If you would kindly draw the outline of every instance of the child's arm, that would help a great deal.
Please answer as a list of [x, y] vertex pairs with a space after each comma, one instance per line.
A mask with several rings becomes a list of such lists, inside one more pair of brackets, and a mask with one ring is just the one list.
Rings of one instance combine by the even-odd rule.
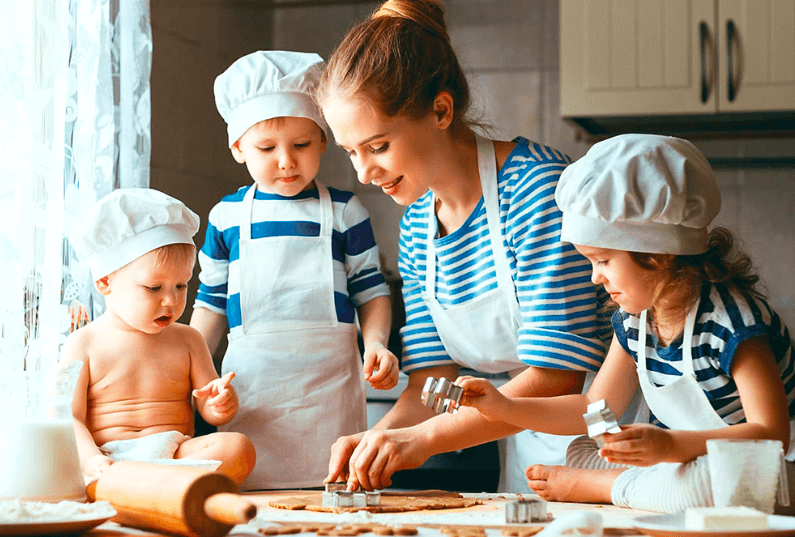
[[506, 423], [514, 426], [552, 434], [566, 435], [583, 434], [588, 430], [583, 417], [589, 403], [602, 399], [620, 416], [627, 407], [637, 389], [638, 383], [633, 360], [624, 350], [614, 337], [604, 362], [587, 393], [548, 397], [507, 397], [486, 379], [470, 377], [461, 377], [455, 382], [465, 390], [460, 404], [477, 408], [487, 419]]
[[225, 335], [227, 327], [227, 321], [226, 316], [215, 312], [203, 307], [196, 307], [193, 311], [189, 322], [190, 326], [196, 329], [203, 337], [209, 349], [211, 355], [215, 353], [222, 338]]
[[62, 359], [64, 363], [75, 361], [82, 361], [83, 363], [74, 393], [72, 407], [76, 442], [82, 471], [87, 482], [99, 477], [102, 472], [114, 462], [102, 453], [96, 444], [86, 424], [87, 409], [88, 407], [87, 394], [90, 381], [89, 358], [87, 351], [87, 341], [88, 327], [72, 333], [66, 340], [62, 352]]
[[789, 413], [786, 393], [767, 337], [762, 336], [749, 339], [739, 344], [731, 364], [731, 373], [737, 387], [747, 422], [713, 430], [699, 431], [666, 430], [650, 425], [636, 425], [628, 427], [620, 433], [605, 436], [606, 445], [601, 454], [611, 462], [641, 466], [648, 466], [661, 462], [686, 462], [706, 453], [706, 440], [719, 438], [762, 439], [782, 440], [786, 453], [789, 443]]
[[365, 349], [363, 358], [364, 362], [363, 369], [365, 379], [369, 381], [373, 388], [386, 390], [396, 386], [398, 379], [399, 367], [397, 358], [387, 347], [391, 322], [391, 303], [388, 296], [377, 296], [358, 307], [358, 312]]
[[236, 414], [238, 407], [238, 399], [236, 391], [230, 383], [235, 376], [233, 372], [229, 372], [222, 378], [218, 378], [209, 350], [200, 333], [190, 327], [182, 325], [185, 330], [185, 339], [191, 359], [191, 367], [190, 371], [192, 395], [195, 399], [197, 411], [209, 425], [221, 425], [229, 422]]

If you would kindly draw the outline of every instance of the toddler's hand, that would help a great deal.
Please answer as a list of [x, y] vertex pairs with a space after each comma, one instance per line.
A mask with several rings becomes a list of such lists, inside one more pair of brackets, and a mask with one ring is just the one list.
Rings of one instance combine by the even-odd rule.
[[370, 385], [375, 389], [386, 390], [390, 389], [397, 385], [399, 369], [398, 360], [395, 355], [380, 343], [376, 343], [365, 347], [363, 370], [365, 380], [369, 381]]
[[491, 382], [486, 379], [467, 376], [461, 376], [455, 382], [456, 385], [462, 388], [463, 392], [460, 402], [461, 405], [474, 407], [487, 419], [491, 421], [501, 421], [499, 417], [503, 414], [509, 402], [508, 398], [501, 393]]
[[219, 417], [224, 417], [236, 409], [236, 398], [232, 397], [232, 392], [229, 388], [231, 381], [235, 376], [235, 372], [230, 372], [222, 377], [211, 381], [203, 387], [193, 391], [193, 395], [196, 399], [207, 397], [206, 403], [214, 414]]
[[600, 450], [600, 455], [605, 458], [608, 462], [643, 467], [647, 467], [663, 462], [686, 462], [677, 460], [674, 455], [674, 442], [670, 431], [648, 424], [635, 424], [622, 427], [622, 432], [604, 435], [605, 446]]
[[97, 454], [88, 459], [83, 467], [84, 478], [87, 483], [96, 479], [111, 465], [113, 464], [113, 460], [105, 455], [101, 454]]

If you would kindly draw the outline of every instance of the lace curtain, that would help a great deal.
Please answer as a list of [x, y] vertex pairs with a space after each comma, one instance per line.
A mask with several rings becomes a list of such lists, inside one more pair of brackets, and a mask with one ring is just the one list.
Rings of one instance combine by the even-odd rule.
[[102, 312], [102, 302], [94, 293], [88, 268], [77, 262], [67, 237], [74, 217], [87, 209], [100, 197], [119, 187], [146, 187], [149, 183], [150, 141], [150, 74], [152, 43], [148, 0], [0, 0], [0, 122], [0, 220], [0, 354], [0, 373], [13, 369], [39, 369], [56, 363], [62, 343], [69, 333]]

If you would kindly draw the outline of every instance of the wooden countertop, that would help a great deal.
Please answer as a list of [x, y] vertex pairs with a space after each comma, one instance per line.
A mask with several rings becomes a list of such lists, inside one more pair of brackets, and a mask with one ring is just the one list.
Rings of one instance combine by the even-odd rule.
[[[246, 497], [258, 506], [258, 516], [247, 525], [234, 526], [229, 536], [261, 536], [256, 529], [279, 523], [324, 522], [337, 522], [343, 524], [366, 523], [380, 523], [390, 525], [407, 524], [419, 527], [419, 537], [440, 537], [439, 525], [472, 525], [486, 527], [487, 537], [502, 537], [499, 528], [505, 525], [504, 505], [518, 498], [516, 494], [462, 494], [466, 497], [482, 499], [484, 504], [468, 508], [404, 513], [350, 513], [340, 514], [282, 510], [270, 507], [268, 502], [296, 496], [308, 491], [266, 491], [268, 492], [245, 493]], [[568, 512], [584, 510], [599, 513], [602, 517], [606, 535], [640, 536], [634, 528], [632, 520], [636, 517], [655, 513], [627, 509], [606, 505], [548, 502], [548, 511], [556, 518]], [[161, 534], [142, 531], [121, 526], [113, 522], [107, 522], [84, 534], [91, 537], [121, 537], [129, 535], [155, 536]]]

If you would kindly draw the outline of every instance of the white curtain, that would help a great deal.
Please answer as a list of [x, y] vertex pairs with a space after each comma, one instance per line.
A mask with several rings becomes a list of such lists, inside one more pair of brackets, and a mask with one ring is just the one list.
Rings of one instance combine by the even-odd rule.
[[56, 364], [65, 336], [101, 313], [102, 303], [92, 294], [93, 286], [87, 268], [76, 261], [67, 237], [74, 217], [87, 209], [100, 197], [119, 187], [146, 187], [149, 183], [150, 141], [150, 74], [152, 43], [148, 0], [0, 0], [0, 195], [0, 369], [0, 373], [12, 369], [38, 369]]

